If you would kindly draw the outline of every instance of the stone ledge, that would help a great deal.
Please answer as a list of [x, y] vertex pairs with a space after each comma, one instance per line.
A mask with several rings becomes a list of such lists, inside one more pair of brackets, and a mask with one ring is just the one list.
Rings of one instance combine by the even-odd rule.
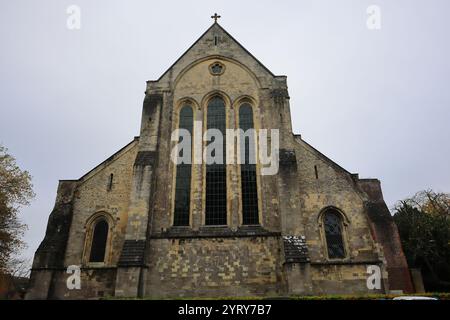
[[312, 262], [309, 264], [314, 265], [375, 265], [382, 264], [383, 262], [379, 260], [364, 260], [358, 261], [346, 260], [344, 261], [332, 261]]
[[203, 226], [198, 230], [193, 230], [189, 227], [172, 227], [166, 231], [155, 233], [148, 238], [153, 239], [172, 239], [195, 238], [224, 238], [247, 237], [280, 237], [282, 232], [275, 232], [269, 231], [260, 226], [241, 226], [236, 231], [226, 226]]

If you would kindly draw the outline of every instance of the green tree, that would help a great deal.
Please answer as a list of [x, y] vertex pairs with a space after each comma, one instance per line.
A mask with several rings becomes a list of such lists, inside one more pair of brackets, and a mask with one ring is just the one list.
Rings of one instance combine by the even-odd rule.
[[15, 158], [8, 154], [8, 150], [0, 144], [0, 273], [8, 273], [13, 260], [12, 257], [21, 249], [26, 245], [22, 240], [23, 234], [27, 226], [20, 222], [18, 216], [19, 208], [24, 205], [28, 205], [30, 200], [34, 197], [34, 193], [32, 189], [31, 178], [30, 174], [26, 171], [21, 170], [16, 163]]
[[425, 284], [427, 290], [443, 290], [450, 291], [450, 195], [443, 193], [438, 193], [431, 191], [421, 191], [411, 198], [400, 201], [395, 207], [394, 220], [397, 224], [403, 248], [410, 267], [421, 268]]

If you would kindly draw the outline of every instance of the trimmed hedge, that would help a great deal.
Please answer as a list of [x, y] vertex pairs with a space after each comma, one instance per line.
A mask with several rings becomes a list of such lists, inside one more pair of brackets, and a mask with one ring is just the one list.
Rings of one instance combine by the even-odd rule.
[[[250, 296], [238, 297], [228, 297], [206, 298], [194, 298], [190, 297], [180, 298], [172, 298], [175, 300], [192, 300], [190, 299], [199, 300], [391, 300], [396, 297], [403, 296], [417, 296], [432, 297], [437, 298], [440, 300], [450, 300], [450, 293], [418, 293], [416, 294], [382, 294], [360, 295], [333, 295], [311, 296], [297, 296], [275, 297], [254, 297]], [[141, 300], [158, 300], [158, 297], [131, 298], [105, 297], [101, 299], [109, 300], [113, 300], [117, 299], [120, 300], [124, 299]], [[172, 299], [165, 298], [165, 300], [170, 300]]]

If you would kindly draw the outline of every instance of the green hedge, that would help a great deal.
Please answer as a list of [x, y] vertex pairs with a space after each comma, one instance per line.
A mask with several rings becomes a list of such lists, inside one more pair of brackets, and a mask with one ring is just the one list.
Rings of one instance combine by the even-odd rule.
[[441, 300], [450, 300], [450, 293], [418, 293], [414, 294], [381, 294], [359, 295], [335, 295], [313, 296], [293, 296], [289, 298], [296, 300], [382, 300], [384, 299], [391, 300], [396, 297], [403, 296], [417, 296], [432, 297], [437, 298]]
[[[268, 299], [269, 300], [273, 299], [278, 300], [282, 299], [285, 300], [391, 300], [396, 297], [401, 296], [418, 296], [433, 297], [437, 298], [441, 300], [450, 300], [450, 293], [419, 293], [415, 294], [382, 294], [360, 295], [333, 295], [311, 296], [298, 296], [276, 297], [254, 297], [250, 296], [236, 297], [228, 297], [206, 298], [192, 298], [187, 297], [183, 298], [172, 298], [178, 300], [188, 300], [192, 299], [201, 300], [264, 300]], [[148, 300], [157, 300], [160, 299], [156, 297], [134, 298], [127, 298], [107, 297], [102, 298], [104, 299], [111, 300], [118, 299]]]

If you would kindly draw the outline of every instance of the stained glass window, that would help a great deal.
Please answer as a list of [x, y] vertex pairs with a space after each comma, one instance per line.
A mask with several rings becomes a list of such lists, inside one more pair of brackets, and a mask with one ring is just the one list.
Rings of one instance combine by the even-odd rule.
[[343, 240], [342, 229], [342, 220], [341, 215], [333, 210], [330, 210], [324, 213], [324, 226], [326, 238], [327, 247], [328, 251], [328, 257], [331, 259], [339, 259], [345, 257], [345, 252]]
[[[174, 220], [174, 226], [189, 226], [190, 206], [191, 176], [191, 164], [182, 163], [177, 165], [176, 170], [176, 184], [175, 197]], [[179, 128], [188, 130], [191, 135], [191, 145], [192, 143], [193, 121], [193, 109], [187, 105], [180, 110], [179, 121]], [[183, 158], [183, 150], [180, 150], [179, 156]]]
[[[206, 196], [205, 219], [206, 225], [227, 225], [227, 195], [226, 172], [225, 156], [226, 144], [226, 119], [225, 104], [222, 98], [218, 97], [213, 97], [208, 105], [207, 112], [207, 129], [219, 129], [223, 136], [223, 153], [222, 151], [223, 159], [222, 164], [215, 163], [206, 165]], [[208, 142], [212, 143], [213, 141]]]
[[[256, 162], [254, 158], [255, 143], [255, 139], [254, 135], [245, 135], [240, 137], [240, 143], [244, 145], [244, 163], [240, 163], [241, 173], [241, 184], [242, 202], [243, 224], [248, 225], [255, 224], [259, 224], [258, 203], [257, 183], [256, 176]], [[253, 114], [252, 107], [246, 103], [239, 108], [239, 127], [245, 132], [249, 129], [254, 129], [253, 118]]]

